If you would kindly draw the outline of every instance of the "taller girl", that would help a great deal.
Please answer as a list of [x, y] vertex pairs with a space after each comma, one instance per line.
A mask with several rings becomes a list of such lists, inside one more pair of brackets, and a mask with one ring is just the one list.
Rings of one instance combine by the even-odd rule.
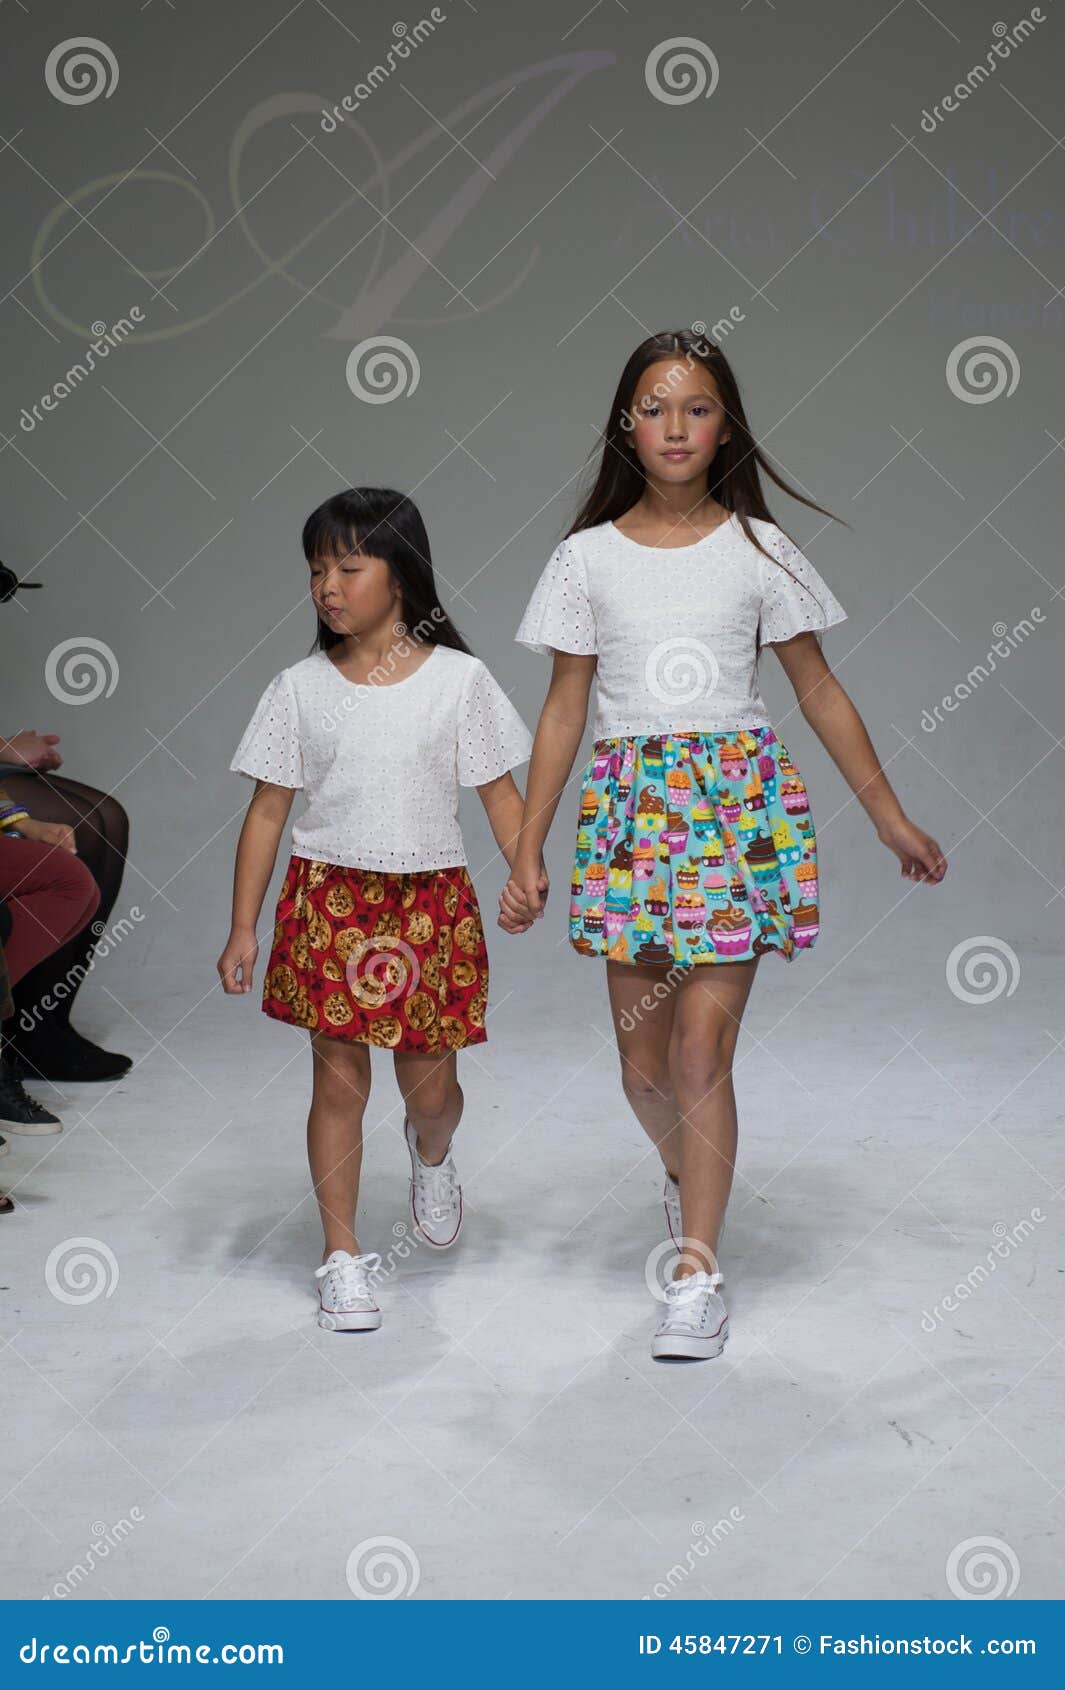
[[[719, 348], [687, 331], [652, 335], [632, 353], [614, 395], [595, 484], [536, 585], [515, 638], [555, 660], [532, 754], [521, 835], [501, 905], [505, 924], [541, 917], [547, 892], [540, 853], [583, 735], [593, 675], [598, 688], [593, 755], [583, 773], [569, 924], [570, 943], [583, 956], [604, 959], [625, 1095], [665, 1165], [665, 1213], [679, 1256], [651, 1348], [654, 1356], [702, 1358], [720, 1354], [729, 1330], [717, 1250], [734, 1170], [737, 1128], [731, 1061], [759, 958], [773, 952], [790, 961], [818, 938], [820, 904], [815, 829], [803, 776], [772, 728], [756, 679], [760, 649], [773, 646], [794, 689], [800, 711], [835, 761], [906, 878], [938, 882], [947, 868], [938, 844], [904, 815], [858, 713], [823, 656], [819, 634], [847, 614], [812, 564], [770, 518], [758, 470], [809, 508], [831, 514], [784, 483], [751, 436], [735, 376]], [[770, 1107], [781, 1098], [778, 1075], [764, 1064], [757, 1080]]]

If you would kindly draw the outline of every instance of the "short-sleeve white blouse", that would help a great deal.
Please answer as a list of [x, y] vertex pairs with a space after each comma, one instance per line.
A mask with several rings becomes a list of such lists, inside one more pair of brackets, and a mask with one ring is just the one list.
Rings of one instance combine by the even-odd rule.
[[539, 653], [558, 651], [597, 656], [594, 738], [678, 732], [725, 732], [768, 725], [768, 712], [757, 683], [757, 645], [784, 641], [805, 630], [821, 631], [845, 619], [846, 613], [812, 563], [773, 522], [753, 518], [750, 525], [771, 554], [769, 559], [752, 544], [734, 515], [700, 541], [677, 547], [648, 547], [632, 540], [609, 521], [574, 533], [556, 546], [533, 591], [514, 638]]
[[398, 682], [377, 685], [351, 682], [322, 650], [278, 673], [263, 692], [229, 767], [249, 777], [302, 791], [307, 805], [292, 827], [292, 852], [297, 856], [376, 871], [408, 872], [463, 865], [468, 862], [459, 822], [459, 787], [485, 784], [524, 762], [532, 751], [532, 736], [512, 703], [480, 658], [448, 647], [435, 646], [415, 671]]

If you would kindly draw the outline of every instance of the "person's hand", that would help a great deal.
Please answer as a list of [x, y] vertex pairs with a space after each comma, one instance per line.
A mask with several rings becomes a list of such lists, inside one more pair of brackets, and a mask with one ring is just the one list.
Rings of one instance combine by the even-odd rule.
[[226, 994], [243, 994], [251, 991], [254, 969], [258, 953], [258, 941], [253, 930], [232, 929], [224, 951], [218, 961], [217, 968]]
[[68, 824], [47, 822], [24, 818], [16, 824], [17, 830], [23, 837], [76, 853], [76, 841], [73, 827]]
[[532, 922], [524, 896], [516, 882], [509, 879], [500, 895], [498, 925], [505, 931], [511, 934], [519, 934], [528, 930]]
[[509, 932], [519, 933], [526, 931], [533, 921], [543, 916], [549, 889], [549, 878], [542, 858], [535, 868], [516, 863], [500, 897], [499, 925]]
[[47, 770], [59, 768], [63, 759], [54, 748], [61, 736], [55, 734], [40, 734], [35, 731], [23, 730], [10, 740], [0, 742], [0, 761], [22, 765], [31, 770]]
[[877, 829], [880, 841], [900, 858], [902, 876], [911, 880], [937, 883], [943, 879], [947, 868], [947, 860], [935, 840], [904, 816]]

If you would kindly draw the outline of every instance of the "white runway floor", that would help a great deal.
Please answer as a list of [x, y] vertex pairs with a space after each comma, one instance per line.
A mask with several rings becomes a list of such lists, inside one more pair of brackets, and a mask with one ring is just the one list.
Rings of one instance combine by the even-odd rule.
[[[643, 1281], [646, 1256], [664, 1236], [658, 1165], [622, 1101], [601, 976], [563, 949], [558, 978], [536, 993], [495, 943], [490, 1043], [462, 1061], [467, 1113], [454, 1148], [467, 1203], [463, 1239], [446, 1255], [414, 1250], [384, 1286], [385, 1325], [374, 1335], [319, 1331], [313, 1276], [321, 1244], [303, 1153], [310, 1061], [304, 1035], [268, 1021], [252, 998], [221, 1001], [201, 972], [151, 969], [119, 990], [139, 1027], [95, 984], [74, 1018], [84, 1031], [138, 1058], [118, 1087], [36, 1088], [69, 1123], [61, 1141], [11, 1137], [0, 1184], [17, 1187], [18, 1214], [0, 1218], [5, 1595], [123, 1598], [350, 1598], [347, 1558], [365, 1540], [395, 1539], [419, 1598], [947, 1598], [950, 1556], [978, 1538], [1021, 1598], [1060, 1596], [1062, 1443], [1062, 1054], [1055, 1046], [1060, 958], [1026, 964], [1025, 992], [988, 1006], [969, 1005], [900, 969], [819, 972], [816, 958], [762, 964], [740, 1045], [741, 1158], [722, 1249], [732, 1336], [722, 1359], [684, 1367], [652, 1363], [648, 1343], [657, 1308]], [[407, 1214], [407, 1164], [390, 1058], [377, 1052], [359, 1236], [386, 1254]], [[118, 1278], [91, 1302], [63, 1302], [46, 1285], [46, 1262], [56, 1245], [84, 1236], [108, 1247]], [[787, 1107], [758, 1101], [757, 1076], [768, 1068]], [[974, 1289], [952, 1312], [936, 1309], [967, 1275]]]

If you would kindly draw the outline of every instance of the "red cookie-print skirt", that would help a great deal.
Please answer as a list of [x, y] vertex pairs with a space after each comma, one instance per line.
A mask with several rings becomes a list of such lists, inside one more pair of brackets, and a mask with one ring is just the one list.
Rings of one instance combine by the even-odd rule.
[[292, 854], [278, 902], [272, 948], [264, 980], [262, 1008], [271, 1017], [324, 1035], [394, 1049], [437, 1055], [487, 1040], [488, 957], [476, 892], [465, 865], [410, 873], [367, 870], [317, 861]]

